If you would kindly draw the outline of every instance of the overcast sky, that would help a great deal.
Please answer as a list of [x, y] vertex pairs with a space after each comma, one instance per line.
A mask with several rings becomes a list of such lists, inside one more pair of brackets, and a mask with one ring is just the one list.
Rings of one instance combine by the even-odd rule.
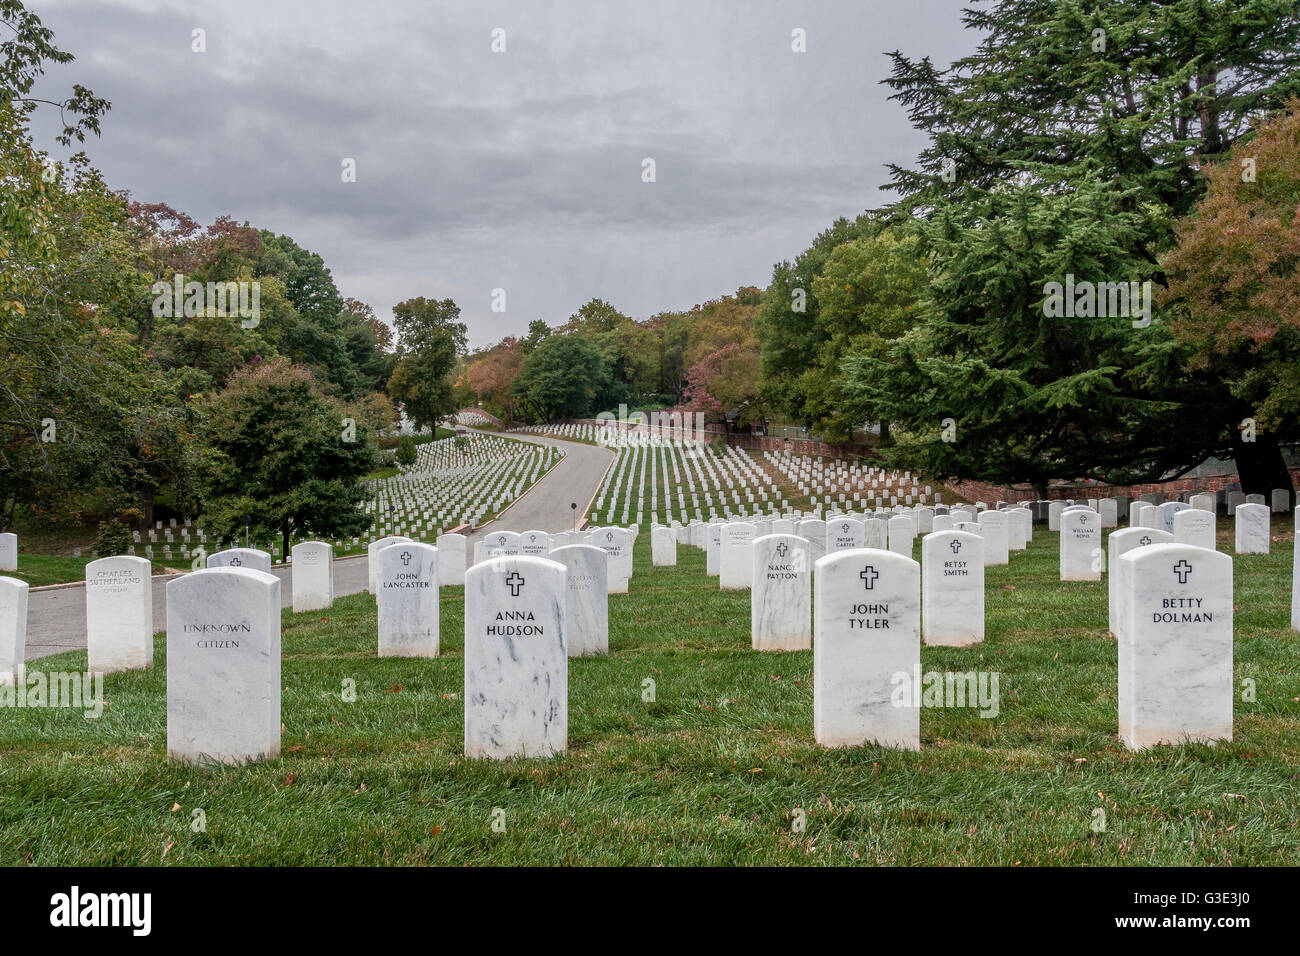
[[[766, 286], [774, 263], [797, 256], [830, 221], [885, 203], [886, 162], [910, 163], [924, 143], [882, 84], [893, 48], [945, 64], [971, 50], [977, 37], [961, 29], [959, 0], [831, 0], [803, 3], [756, 0], [518, 0], [494, 3], [435, 0], [228, 0], [196, 4], [147, 0], [27, 0], [77, 62], [51, 70], [39, 92], [62, 96], [77, 81], [113, 101], [100, 138], [86, 148], [113, 187], [129, 189], [136, 200], [168, 202], [206, 224], [223, 214], [287, 235], [324, 257], [342, 294], [365, 300], [387, 321], [394, 303], [416, 295], [456, 299], [475, 347], [524, 331], [533, 318], [559, 325], [592, 296], [604, 298], [634, 318], [690, 307], [747, 285]], [[806, 30], [807, 53], [791, 51], [793, 29]], [[193, 29], [205, 30], [207, 53], [191, 52]], [[355, 158], [357, 182], [342, 182], [343, 159]], [[657, 182], [642, 183], [643, 159], [654, 158]], [[490, 309], [495, 288], [506, 290], [506, 313]], [[495, 28], [505, 30], [505, 53], [491, 51]]]

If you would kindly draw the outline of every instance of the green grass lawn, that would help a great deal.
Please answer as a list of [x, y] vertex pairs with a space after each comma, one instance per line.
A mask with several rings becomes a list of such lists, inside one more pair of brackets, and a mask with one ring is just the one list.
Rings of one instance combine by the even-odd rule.
[[[1039, 528], [1031, 550], [987, 575], [987, 641], [972, 649], [922, 648], [924, 670], [996, 670], [1000, 675], [1000, 715], [984, 720], [973, 710], [924, 710], [919, 754], [868, 747], [828, 752], [812, 741], [812, 652], [758, 653], [749, 650], [749, 592], [719, 593], [699, 550], [681, 547], [676, 569], [650, 568], [648, 530], [639, 536], [631, 595], [611, 597], [611, 654], [569, 664], [569, 753], [550, 760], [468, 761], [462, 757], [462, 590], [443, 589], [440, 660], [377, 659], [375, 612], [370, 596], [344, 597], [328, 613], [284, 616], [283, 756], [260, 765], [205, 770], [168, 765], [165, 758], [165, 673], [161, 638], [154, 670], [108, 677], [104, 717], [87, 721], [78, 710], [0, 710], [0, 864], [1005, 864], [1297, 864], [1300, 853], [1300, 636], [1289, 631], [1290, 538], [1276, 539], [1273, 554], [1236, 559], [1236, 678], [1255, 680], [1256, 701], [1237, 700], [1235, 742], [1130, 753], [1116, 742], [1116, 644], [1107, 634], [1105, 584], [1057, 582], [1057, 536]], [[86, 665], [83, 651], [40, 661], [40, 669], [74, 671]], [[340, 692], [348, 679], [356, 682], [357, 701], [345, 703]], [[191, 829], [195, 809], [206, 815], [206, 831]], [[642, 700], [646, 679], [655, 681], [655, 702]], [[504, 810], [505, 832], [491, 829], [496, 809]]]
[[[83, 582], [85, 578], [85, 565], [96, 559], [88, 555], [77, 557], [58, 555], [32, 554], [20, 552], [18, 560], [18, 572], [4, 572], [5, 576], [13, 577], [26, 582], [32, 587], [37, 587], [60, 583]], [[153, 560], [152, 566], [154, 575], [160, 574], [164, 568], [188, 569], [191, 561], [178, 559], [171, 561]], [[142, 553], [144, 545], [139, 545], [138, 550]]]

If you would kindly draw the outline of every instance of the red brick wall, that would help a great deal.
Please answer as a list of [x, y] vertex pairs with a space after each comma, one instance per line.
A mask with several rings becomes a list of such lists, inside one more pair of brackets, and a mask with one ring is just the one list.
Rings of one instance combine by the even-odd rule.
[[[1182, 478], [1167, 482], [1119, 486], [1100, 484], [1071, 484], [1051, 485], [1047, 490], [1047, 499], [1084, 499], [1125, 495], [1135, 499], [1145, 494], [1163, 494], [1170, 498], [1177, 498], [1182, 492], [1210, 492], [1223, 490], [1228, 485], [1238, 481], [1238, 475], [1231, 474], [1201, 478]], [[991, 505], [999, 500], [1008, 501], [1035, 500], [1038, 494], [1028, 485], [1007, 486], [975, 481], [948, 482], [948, 487], [962, 499], [970, 501], [983, 501]], [[1293, 484], [1300, 487], [1300, 468], [1290, 470]]]

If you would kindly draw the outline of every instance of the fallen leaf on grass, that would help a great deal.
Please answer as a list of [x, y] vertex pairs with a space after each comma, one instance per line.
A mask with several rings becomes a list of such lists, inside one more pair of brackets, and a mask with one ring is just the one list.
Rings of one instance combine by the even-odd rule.
[[284, 784], [287, 787], [291, 787], [294, 785], [295, 775], [294, 773], [290, 773], [285, 779]]
[[182, 806], [178, 803], [174, 803], [172, 809], [171, 807], [171, 812], [175, 812], [179, 810]]

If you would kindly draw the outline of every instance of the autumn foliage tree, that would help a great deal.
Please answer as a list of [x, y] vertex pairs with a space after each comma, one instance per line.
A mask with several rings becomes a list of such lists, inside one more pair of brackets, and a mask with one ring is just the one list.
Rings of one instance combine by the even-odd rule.
[[1163, 301], [1173, 308], [1172, 328], [1176, 339], [1191, 350], [1188, 369], [1221, 382], [1228, 392], [1224, 412], [1245, 491], [1265, 493], [1274, 488], [1291, 488], [1290, 476], [1277, 452], [1278, 444], [1300, 438], [1300, 98], [1294, 98], [1251, 139], [1235, 146], [1225, 161], [1204, 167], [1208, 191], [1196, 210], [1177, 225], [1178, 245], [1162, 260], [1169, 282]]

